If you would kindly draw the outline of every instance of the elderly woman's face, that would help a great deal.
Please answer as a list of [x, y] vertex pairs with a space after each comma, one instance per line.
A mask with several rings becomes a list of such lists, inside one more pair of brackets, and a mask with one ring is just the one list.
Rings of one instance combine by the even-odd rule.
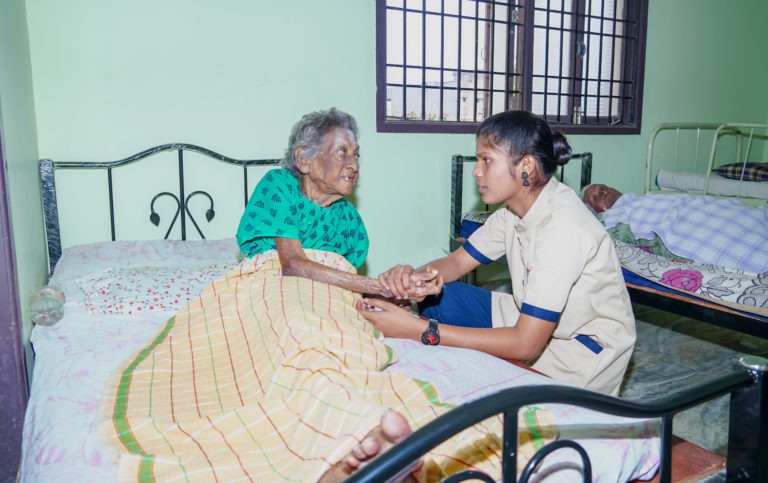
[[335, 128], [324, 137], [318, 154], [312, 159], [306, 161], [306, 170], [302, 187], [305, 196], [319, 204], [326, 206], [342, 197], [352, 194], [359, 175], [359, 147], [352, 132], [343, 128]]

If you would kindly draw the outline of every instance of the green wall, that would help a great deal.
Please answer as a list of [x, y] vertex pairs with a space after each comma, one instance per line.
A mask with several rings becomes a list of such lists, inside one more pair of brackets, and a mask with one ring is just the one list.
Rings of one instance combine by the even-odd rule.
[[[38, 159], [36, 125], [34, 110], [30, 58], [24, 0], [2, 0], [0, 4], [0, 126], [2, 130], [2, 144], [6, 170], [7, 193], [11, 215], [13, 243], [16, 259], [16, 277], [20, 300], [24, 341], [28, 340], [31, 327], [28, 314], [29, 302], [35, 290], [47, 281], [47, 272], [44, 259], [44, 246], [40, 197], [38, 185], [37, 164]], [[26, 347], [29, 361], [32, 351], [27, 343]], [[30, 363], [27, 369], [33, 369]], [[3, 265], [0, 269], [8, 269]]]
[[[450, 158], [453, 153], [473, 153], [474, 141], [472, 135], [382, 134], [375, 133], [375, 2], [371, 0], [289, 0], [278, 2], [235, 0], [216, 2], [183, 0], [112, 2], [97, 0], [30, 0], [26, 3], [35, 112], [34, 118], [27, 107], [4, 123], [7, 138], [10, 123], [13, 136], [28, 132], [12, 162], [21, 172], [11, 177], [19, 216], [14, 217], [15, 236], [29, 253], [21, 268], [35, 279], [44, 255], [39, 238], [41, 221], [37, 206], [20, 208], [18, 204], [34, 204], [35, 185], [31, 179], [35, 155], [34, 130], [30, 127], [36, 118], [38, 156], [72, 160], [118, 159], [153, 145], [171, 142], [192, 142], [234, 157], [281, 157], [291, 125], [305, 112], [334, 105], [355, 115], [361, 127], [362, 175], [356, 198], [373, 240], [366, 270], [373, 276], [396, 263], [422, 263], [447, 251]], [[634, 136], [572, 136], [574, 150], [595, 152], [594, 179], [627, 191], [642, 191], [646, 134], [661, 121], [768, 121], [766, 34], [763, 22], [768, 16], [768, 3], [763, 0], [651, 0], [642, 133]], [[25, 64], [24, 55], [4, 44], [0, 73]], [[13, 73], [11, 87], [29, 102], [28, 74]], [[23, 44], [23, 28], [1, 34]]]

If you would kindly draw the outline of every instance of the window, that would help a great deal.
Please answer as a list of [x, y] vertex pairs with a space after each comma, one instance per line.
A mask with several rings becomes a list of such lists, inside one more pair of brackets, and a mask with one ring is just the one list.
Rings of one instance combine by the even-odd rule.
[[647, 5], [646, 0], [377, 0], [377, 127], [380, 132], [473, 132], [485, 117], [505, 110], [524, 109], [545, 117], [555, 128], [568, 133], [640, 133]]

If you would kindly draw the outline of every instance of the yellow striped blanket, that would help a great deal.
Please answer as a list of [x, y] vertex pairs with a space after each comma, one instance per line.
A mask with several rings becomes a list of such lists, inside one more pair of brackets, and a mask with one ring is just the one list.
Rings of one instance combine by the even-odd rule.
[[[381, 372], [396, 357], [381, 340], [381, 335], [360, 317], [353, 305], [359, 294], [302, 278], [282, 276], [275, 251], [243, 261], [236, 269], [208, 286], [191, 304], [174, 315], [147, 346], [124, 363], [102, 400], [100, 432], [107, 443], [118, 455], [120, 480], [163, 481], [315, 481], [333, 464], [340, 460], [379, 423], [384, 408], [391, 408], [403, 414], [416, 429], [451, 407], [440, 402], [432, 385], [399, 375]], [[436, 480], [467, 467], [499, 473], [500, 423], [494, 418], [435, 449], [423, 467], [426, 480]], [[351, 271], [353, 267], [337, 254], [308, 250], [308, 254], [321, 263]], [[542, 442], [521, 426], [522, 457]], [[543, 429], [551, 438], [555, 430], [552, 422], [536, 425], [534, 433]], [[550, 413], [543, 410], [536, 417], [547, 419]]]

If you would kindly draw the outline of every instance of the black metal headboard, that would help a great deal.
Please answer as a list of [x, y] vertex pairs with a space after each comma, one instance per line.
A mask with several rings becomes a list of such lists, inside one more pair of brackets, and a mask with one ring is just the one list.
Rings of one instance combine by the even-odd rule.
[[211, 221], [215, 215], [213, 197], [205, 191], [197, 190], [187, 193], [185, 189], [184, 160], [185, 151], [195, 152], [221, 162], [242, 167], [243, 205], [247, 204], [249, 195], [248, 188], [248, 168], [256, 166], [275, 166], [281, 163], [281, 159], [257, 159], [243, 160], [231, 158], [205, 148], [190, 144], [175, 143], [156, 146], [123, 159], [112, 161], [89, 162], [77, 161], [54, 161], [46, 158], [39, 162], [39, 168], [49, 266], [51, 274], [62, 253], [62, 246], [59, 219], [59, 211], [56, 188], [55, 171], [65, 169], [104, 169], [107, 175], [108, 199], [111, 239], [116, 240], [115, 198], [113, 188], [113, 171], [117, 168], [125, 166], [161, 152], [176, 151], [178, 156], [177, 171], [178, 186], [168, 191], [158, 192], [149, 203], [150, 215], [148, 221], [157, 226], [160, 222], [160, 217], [154, 207], [155, 201], [161, 197], [172, 198], [176, 204], [176, 209], [165, 236], [167, 239], [178, 220], [181, 231], [180, 240], [187, 240], [187, 221], [190, 221], [201, 238], [206, 238], [189, 208], [189, 201], [193, 198], [202, 196], [208, 199], [209, 203], [204, 215], [207, 221]]

